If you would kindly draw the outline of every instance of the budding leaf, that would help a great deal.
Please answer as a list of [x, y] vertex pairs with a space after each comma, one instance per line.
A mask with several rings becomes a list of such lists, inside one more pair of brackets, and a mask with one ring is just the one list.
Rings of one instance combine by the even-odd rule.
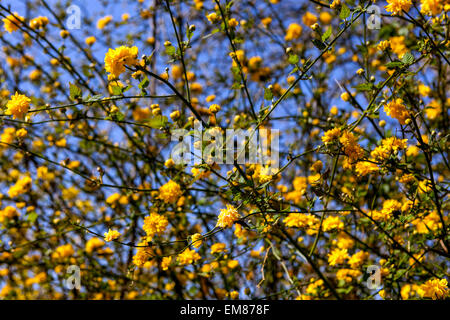
[[374, 87], [375, 86], [371, 83], [360, 83], [362, 84], [357, 84], [359, 85], [352, 87], [354, 88], [358, 91], [369, 91], [373, 89]]
[[82, 97], [82, 92], [80, 88], [79, 88], [75, 85], [69, 82], [70, 93], [70, 97], [72, 100], [76, 100]]
[[163, 127], [167, 124], [168, 120], [169, 119], [165, 116], [159, 115], [155, 116], [153, 116], [153, 117], [149, 119], [147, 124], [151, 127], [155, 129], [159, 129]]
[[351, 12], [350, 11], [350, 10], [346, 4], [344, 3], [341, 8], [340, 14], [340, 18], [344, 20], [349, 17]]
[[402, 58], [402, 62], [405, 64], [409, 65], [413, 63], [414, 61], [414, 56], [409, 52], [407, 52], [407, 54], [406, 52]]
[[116, 96], [120, 96], [122, 93], [122, 88], [119, 86], [112, 86], [111, 88], [112, 94]]
[[386, 67], [389, 69], [395, 69], [396, 67], [400, 67], [404, 65], [404, 63], [399, 61], [396, 61], [388, 63], [387, 62]]
[[297, 56], [299, 55], [294, 54], [290, 55], [288, 59], [289, 63], [293, 64], [297, 64], [299, 61], [299, 57]]
[[270, 100], [268, 101], [272, 100], [273, 96], [273, 95], [272, 91], [268, 88], [265, 88], [264, 95], [264, 99], [266, 100]]
[[139, 86], [138, 84], [139, 89], [144, 89], [149, 85], [149, 81], [147, 77], [146, 77], [140, 82]]
[[176, 53], [176, 49], [175, 47], [170, 45], [171, 46], [167, 46], [166, 49], [166, 54], [171, 56], [175, 54]]
[[323, 42], [325, 41], [331, 36], [332, 32], [332, 27], [330, 26], [322, 36], [322, 40]]

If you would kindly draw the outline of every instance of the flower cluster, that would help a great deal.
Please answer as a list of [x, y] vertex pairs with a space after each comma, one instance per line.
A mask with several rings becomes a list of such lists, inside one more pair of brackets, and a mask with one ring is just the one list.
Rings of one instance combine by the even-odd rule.
[[7, 106], [7, 114], [13, 115], [13, 119], [17, 118], [22, 119], [29, 109], [29, 105], [31, 101], [31, 99], [24, 95], [17, 92], [16, 92], [7, 103], [6, 108]]
[[132, 66], [138, 63], [137, 57], [138, 53], [138, 48], [135, 46], [131, 47], [121, 46], [115, 49], [109, 49], [105, 56], [104, 61], [105, 65], [105, 69], [110, 75], [114, 79], [119, 77], [125, 70], [125, 65]]
[[221, 209], [218, 218], [217, 222], [216, 227], [225, 228], [231, 228], [234, 223], [238, 220], [240, 219], [240, 215], [235, 207], [231, 205], [227, 205], [225, 209]]

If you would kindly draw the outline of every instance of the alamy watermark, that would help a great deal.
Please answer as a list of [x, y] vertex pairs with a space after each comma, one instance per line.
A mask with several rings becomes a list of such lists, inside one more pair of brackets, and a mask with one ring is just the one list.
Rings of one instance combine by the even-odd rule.
[[366, 285], [368, 289], [373, 290], [377, 290], [381, 289], [381, 267], [377, 265], [369, 265], [367, 268], [366, 272], [370, 274], [368, 278], [367, 277]]
[[66, 20], [66, 28], [69, 30], [80, 29], [81, 27], [81, 10], [79, 6], [75, 5], [71, 5], [67, 8], [66, 12], [68, 16]]
[[81, 274], [80, 267], [76, 265], [70, 265], [67, 269], [66, 273], [70, 274], [70, 275], [65, 281], [66, 288], [73, 290], [73, 289], [80, 290], [81, 288]]
[[371, 4], [367, 9], [367, 13], [370, 14], [366, 21], [367, 28], [371, 30], [379, 30], [381, 26], [381, 11], [380, 7], [374, 4]]

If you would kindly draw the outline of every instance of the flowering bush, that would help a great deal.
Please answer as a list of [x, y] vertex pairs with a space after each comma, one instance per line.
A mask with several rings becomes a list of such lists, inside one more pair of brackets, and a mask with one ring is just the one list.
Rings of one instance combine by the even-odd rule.
[[[262, 1], [194, 0], [129, 1], [122, 7], [111, 1], [90, 1], [89, 11], [76, 6], [65, 7], [65, 1], [39, 0], [23, 4], [13, 0], [0, 3], [2, 53], [0, 79], [0, 297], [6, 299], [300, 299], [448, 299], [448, 276], [450, 269], [449, 138], [450, 4], [449, 0], [388, 0], [384, 2], [345, 0], [266, 0]], [[207, 134], [182, 153], [194, 158], [185, 163], [174, 155], [175, 144], [197, 134], [199, 125]], [[222, 139], [230, 128], [247, 136], [235, 150]], [[68, 267], [78, 267], [81, 287], [74, 290], [67, 285]], [[251, 158], [251, 142], [263, 128], [268, 134], [254, 141], [271, 147]], [[228, 155], [226, 163], [216, 160], [221, 153]]]

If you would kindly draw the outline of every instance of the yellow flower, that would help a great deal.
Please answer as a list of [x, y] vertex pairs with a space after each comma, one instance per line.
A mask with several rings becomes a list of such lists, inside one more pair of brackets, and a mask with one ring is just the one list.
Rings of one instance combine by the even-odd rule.
[[52, 258], [55, 259], [59, 260], [60, 259], [67, 258], [73, 255], [75, 252], [71, 244], [67, 244], [65, 245], [59, 246], [52, 254]]
[[331, 216], [324, 219], [322, 227], [324, 232], [330, 231], [333, 230], [342, 230], [344, 227], [344, 223], [340, 219], [338, 216]]
[[226, 209], [221, 209], [220, 212], [216, 226], [216, 227], [225, 228], [231, 228], [235, 221], [236, 221], [240, 219], [240, 215], [234, 206], [230, 205], [226, 205]]
[[43, 28], [49, 23], [49, 21], [47, 17], [39, 16], [39, 17], [32, 19], [29, 24], [31, 28], [35, 30]]
[[5, 220], [6, 219], [10, 220], [15, 218], [16, 217], [20, 216], [20, 215], [16, 208], [15, 208], [11, 206], [7, 206], [2, 210], [0, 210], [0, 223], [3, 223]]
[[330, 23], [332, 19], [332, 15], [326, 11], [322, 11], [319, 16], [319, 18], [320, 22], [321, 22], [326, 25]]
[[211, 248], [210, 253], [212, 254], [224, 252], [226, 251], [226, 244], [224, 243], [216, 243], [211, 246]]
[[202, 245], [202, 235], [200, 233], [196, 233], [191, 237], [192, 245], [193, 247], [198, 248]]
[[19, 118], [22, 119], [29, 109], [29, 104], [31, 101], [31, 99], [24, 95], [20, 94], [17, 91], [14, 96], [13, 94], [10, 99], [7, 103], [6, 105], [7, 109], [7, 114], [13, 115], [13, 119]]
[[286, 41], [290, 41], [296, 39], [298, 39], [301, 35], [302, 31], [302, 27], [299, 24], [295, 23], [291, 23], [288, 27], [286, 32], [285, 39]]
[[227, 264], [228, 268], [233, 269], [239, 266], [239, 261], [237, 260], [229, 260]]
[[171, 70], [171, 77], [175, 80], [180, 79], [183, 75], [183, 70], [182, 66], [178, 65], [174, 65]]
[[181, 116], [180, 111], [176, 110], [174, 111], [171, 113], [170, 112], [170, 117], [173, 121], [177, 121], [180, 117]]
[[359, 251], [351, 256], [348, 262], [348, 263], [352, 269], [355, 269], [360, 267], [369, 256], [369, 253], [363, 251]]
[[138, 245], [138, 248], [136, 253], [137, 254], [133, 256], [133, 262], [136, 266], [141, 267], [145, 266], [145, 265], [152, 256], [153, 254], [151, 247], [148, 246], [148, 241], [144, 240], [145, 241], [141, 241]]
[[177, 259], [180, 265], [187, 265], [192, 264], [201, 259], [201, 256], [194, 250], [192, 250], [188, 248], [189, 249], [184, 250], [181, 254], [178, 255]]
[[377, 48], [379, 51], [383, 51], [390, 47], [390, 41], [388, 40], [383, 40], [378, 43]]
[[106, 71], [113, 77], [116, 78], [120, 76], [125, 70], [125, 65], [134, 65], [138, 63], [137, 57], [138, 53], [138, 48], [135, 46], [131, 47], [121, 46], [115, 49], [109, 49], [105, 56], [104, 62]]
[[239, 24], [239, 22], [234, 18], [233, 18], [228, 21], [228, 25], [232, 28], [234, 28], [238, 26]]
[[436, 100], [432, 100], [427, 106], [425, 110], [427, 116], [430, 120], [434, 120], [441, 114], [442, 110], [441, 104], [437, 101]]
[[109, 15], [102, 18], [97, 21], [97, 27], [100, 31], [101, 30], [108, 24], [112, 21], [112, 17], [113, 16]]
[[328, 255], [328, 261], [331, 266], [333, 266], [337, 264], [341, 264], [345, 262], [345, 260], [349, 259], [348, 253], [347, 249], [335, 249], [330, 253]]
[[85, 43], [90, 46], [94, 44], [96, 42], [96, 38], [93, 36], [89, 36], [91, 37], [87, 37], [85, 40]]
[[340, 98], [344, 101], [348, 101], [350, 100], [350, 96], [348, 92], [343, 92], [340, 97], [342, 97]]
[[14, 15], [10, 15], [3, 19], [2, 20], [4, 23], [4, 28], [7, 32], [11, 33], [19, 29], [20, 24], [25, 20], [24, 17], [19, 16], [17, 12], [14, 12]]
[[296, 227], [301, 228], [306, 227], [310, 227], [314, 225], [318, 222], [318, 219], [314, 216], [310, 214], [298, 213], [291, 213], [283, 220], [287, 227]]
[[26, 129], [22, 128], [18, 130], [17, 129], [16, 135], [18, 138], [22, 138], [26, 137], [28, 133]]
[[85, 249], [87, 253], [91, 253], [99, 248], [100, 248], [105, 245], [105, 242], [102, 240], [96, 237], [95, 237], [91, 239], [86, 243]]
[[32, 180], [29, 176], [26, 176], [21, 179], [18, 180], [13, 186], [9, 188], [8, 193], [9, 197], [13, 198], [17, 197], [17, 196], [28, 192], [31, 188]]
[[391, 12], [391, 15], [396, 15], [401, 14], [403, 10], [406, 12], [408, 12], [412, 4], [411, 0], [387, 0], [388, 5], [386, 6], [385, 7], [387, 12]]
[[271, 23], [272, 22], [272, 18], [270, 17], [266, 17], [262, 19], [261, 22], [265, 28], [269, 28], [268, 27]]
[[407, 50], [404, 40], [405, 42], [405, 37], [403, 36], [398, 36], [396, 37], [391, 37], [389, 40], [390, 47], [393, 52], [399, 56], [400, 60], [403, 56], [407, 51]]
[[211, 13], [206, 16], [208, 20], [212, 23], [216, 23], [217, 22], [221, 19], [220, 16], [219, 16], [214, 12], [212, 13]]
[[215, 113], [219, 112], [221, 108], [220, 105], [216, 104], [213, 104], [209, 106], [209, 111], [213, 113]]
[[401, 123], [399, 124], [405, 125], [406, 121], [409, 117], [409, 113], [404, 104], [403, 105], [403, 100], [400, 98], [396, 98], [398, 99], [392, 100], [386, 105], [384, 105], [384, 110], [388, 116], [395, 118]]
[[431, 298], [434, 300], [439, 299], [443, 299], [447, 296], [449, 291], [448, 287], [448, 283], [446, 279], [438, 279], [434, 278], [429, 280], [423, 284], [419, 286], [418, 292], [421, 297]]
[[430, 92], [431, 94], [431, 89], [430, 87], [425, 85], [422, 83], [420, 83], [418, 87], [418, 90], [420, 95], [425, 97], [429, 96]]
[[175, 203], [179, 198], [182, 194], [181, 187], [175, 182], [171, 180], [169, 180], [169, 182], [159, 188], [159, 198], [163, 200], [166, 203]]
[[61, 30], [60, 32], [60, 36], [63, 38], [65, 38], [70, 35], [69, 31], [65, 30]]
[[115, 193], [111, 195], [105, 200], [107, 204], [111, 205], [114, 209], [115, 205], [114, 204], [120, 199], [120, 195], [119, 193]]
[[338, 139], [337, 138], [341, 135], [341, 130], [338, 128], [333, 128], [335, 129], [331, 129], [325, 132], [323, 138], [322, 136], [322, 140], [324, 143], [328, 143]]
[[365, 176], [372, 173], [376, 172], [379, 170], [378, 166], [374, 163], [366, 161], [361, 161], [356, 163], [355, 170], [358, 176]]
[[380, 146], [376, 147], [371, 153], [371, 156], [376, 160], [383, 161], [389, 158], [391, 155], [396, 154], [397, 151], [402, 150], [407, 148], [407, 139], [399, 139], [395, 137], [388, 137], [390, 138], [383, 139], [381, 142]]
[[32, 71], [31, 71], [29, 75], [30, 80], [35, 81], [39, 79], [40, 79], [40, 78], [42, 74], [42, 72], [40, 70], [36, 69]]
[[163, 257], [162, 261], [161, 262], [161, 266], [162, 270], [168, 270], [169, 267], [172, 261], [172, 257]]
[[358, 270], [348, 269], [340, 269], [336, 274], [336, 278], [339, 280], [343, 280], [346, 282], [350, 282], [355, 278], [359, 277], [362, 273], [362, 272]]
[[109, 242], [119, 238], [122, 235], [117, 230], [113, 230], [109, 229], [107, 233], [106, 232], [104, 233], [105, 241]]
[[311, 169], [312, 171], [319, 172], [322, 170], [323, 166], [323, 165], [322, 161], [318, 160], [312, 164]]
[[338, 7], [340, 5], [341, 1], [342, 0], [333, 0], [330, 6], [330, 8], [334, 9]]
[[439, 0], [421, 0], [421, 13], [432, 16], [433, 15], [439, 15], [443, 10], [443, 2], [445, 1]]
[[312, 13], [308, 11], [305, 14], [302, 18], [303, 23], [308, 26], [311, 26], [317, 22], [317, 17]]
[[144, 223], [143, 228], [147, 235], [148, 239], [150, 238], [151, 239], [155, 234], [160, 235], [164, 232], [168, 225], [168, 221], [166, 217], [163, 216], [156, 213], [151, 213], [150, 215], [144, 218]]
[[401, 203], [394, 199], [389, 199], [383, 202], [383, 208], [379, 211], [374, 210], [370, 211], [369, 215], [371, 216], [373, 220], [377, 221], [379, 220], [386, 221], [392, 218], [394, 212], [400, 212], [402, 207]]
[[340, 137], [339, 140], [342, 144], [344, 149], [344, 153], [348, 156], [350, 163], [352, 163], [360, 159], [364, 156], [364, 150], [359, 145], [357, 142], [357, 138], [355, 136], [352, 132], [344, 131]]

